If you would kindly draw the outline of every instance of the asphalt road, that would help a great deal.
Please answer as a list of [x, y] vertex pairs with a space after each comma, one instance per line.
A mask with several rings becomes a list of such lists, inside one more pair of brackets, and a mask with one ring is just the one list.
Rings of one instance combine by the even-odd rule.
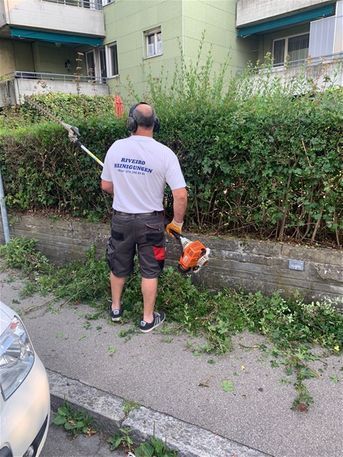
[[[46, 442], [40, 457], [121, 457], [125, 457], [127, 454], [123, 451], [111, 451], [105, 437], [99, 434], [93, 435], [92, 437], [80, 436], [73, 438], [64, 431], [61, 427], [50, 424], [50, 426]], [[54, 416], [52, 412], [51, 417]]]

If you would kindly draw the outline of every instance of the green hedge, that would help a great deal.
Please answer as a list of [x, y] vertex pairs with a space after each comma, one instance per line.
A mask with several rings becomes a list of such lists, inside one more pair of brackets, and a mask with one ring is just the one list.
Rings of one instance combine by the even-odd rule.
[[[280, 90], [245, 97], [239, 94], [238, 86], [231, 85], [226, 93], [222, 94], [218, 87], [199, 87], [201, 75], [191, 83], [192, 75], [188, 75], [188, 85], [171, 90], [155, 87], [149, 96], [156, 106], [162, 125], [161, 133], [155, 137], [172, 148], [179, 156], [189, 189], [190, 200], [187, 215], [187, 228], [219, 233], [250, 234], [282, 240], [290, 237], [298, 240], [323, 241], [339, 246], [343, 228], [343, 186], [342, 151], [343, 89], [339, 88], [295, 97]], [[90, 218], [100, 218], [109, 211], [111, 204], [110, 198], [103, 195], [99, 188], [100, 167], [86, 155], [68, 142], [66, 132], [60, 127], [51, 123], [39, 123], [20, 129], [0, 133], [0, 157], [8, 207], [20, 210], [53, 210]], [[99, 117], [79, 116], [78, 124], [84, 144], [102, 159], [112, 141], [127, 135], [124, 120], [116, 120], [111, 112], [101, 108]], [[166, 197], [169, 214], [171, 199]], [[80, 98], [74, 97], [75, 103], [80, 103]], [[103, 107], [103, 98], [98, 102]]]

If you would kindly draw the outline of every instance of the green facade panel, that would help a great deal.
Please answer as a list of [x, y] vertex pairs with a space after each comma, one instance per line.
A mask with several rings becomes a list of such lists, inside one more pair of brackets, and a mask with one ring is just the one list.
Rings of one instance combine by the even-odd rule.
[[[104, 8], [106, 37], [104, 44], [117, 43], [118, 56], [119, 76], [109, 79], [109, 84], [112, 92], [118, 92], [126, 98], [128, 92], [127, 85], [128, 79], [138, 93], [143, 93], [146, 86], [147, 76], [150, 72], [155, 77], [161, 77], [161, 72], [171, 78], [174, 73], [176, 65], [181, 62], [181, 51], [187, 61], [195, 61], [203, 35], [203, 63], [206, 59], [207, 53], [211, 47], [216, 69], [228, 60], [233, 73], [242, 68], [250, 58], [257, 58], [257, 40], [239, 40], [236, 33], [235, 22], [236, 0], [118, 0]], [[146, 58], [144, 32], [158, 27], [162, 28], [163, 54], [157, 57]]]

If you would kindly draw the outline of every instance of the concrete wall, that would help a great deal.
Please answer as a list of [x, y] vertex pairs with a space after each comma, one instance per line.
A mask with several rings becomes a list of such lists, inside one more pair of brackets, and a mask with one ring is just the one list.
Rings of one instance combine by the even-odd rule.
[[251, 24], [271, 18], [293, 12], [312, 7], [320, 7], [322, 4], [335, 3], [334, 1], [322, 0], [244, 0], [238, 0], [237, 5], [237, 20], [236, 24], [238, 27], [244, 25]]
[[[277, 290], [285, 295], [293, 294], [297, 290], [309, 300], [327, 297], [343, 299], [343, 251], [308, 247], [302, 247], [292, 244], [237, 239], [225, 237], [210, 237], [202, 235], [198, 237], [212, 250], [209, 265], [202, 270], [195, 279], [199, 282], [204, 282], [209, 288], [242, 287], [249, 291], [261, 291], [269, 295]], [[109, 224], [94, 224], [71, 219], [67, 220], [38, 216], [21, 216], [11, 217], [11, 236], [24, 236], [38, 240], [38, 247], [49, 257], [59, 263], [82, 257], [85, 251], [93, 244], [97, 245], [100, 255], [104, 252], [110, 229]], [[170, 240], [167, 247], [168, 257], [168, 264], [175, 264], [180, 254], [178, 244]], [[303, 271], [289, 269], [289, 260], [303, 261]], [[198, 235], [186, 234], [192, 239], [197, 239]], [[299, 263], [294, 266], [299, 267]]]
[[26, 71], [35, 71], [35, 67], [32, 49], [32, 44], [28, 42], [14, 41], [13, 39], [14, 58], [15, 68], [16, 70], [22, 67], [26, 69]]
[[103, 15], [103, 10], [94, 10], [38, 0], [7, 0], [5, 6], [7, 10], [7, 24], [14, 25], [20, 27], [27, 27], [57, 31], [62, 32], [101, 36], [105, 35]]
[[14, 53], [13, 44], [10, 40], [6, 40], [0, 39], [0, 77], [9, 73], [13, 72], [15, 69]]
[[13, 72], [17, 70], [28, 71], [30, 72], [35, 71], [35, 67], [34, 63], [32, 46], [31, 43], [18, 41], [17, 40], [1, 39], [0, 37], [0, 77], [9, 73]]
[[[52, 43], [39, 42], [37, 41], [33, 43], [32, 47], [36, 72], [48, 72], [62, 74], [66, 73], [72, 76], [75, 71], [75, 64], [76, 52], [73, 47], [67, 46], [62, 46], [58, 47]], [[65, 67], [65, 63], [68, 58], [72, 65], [70, 73], [67, 73]], [[25, 71], [25, 68], [20, 67], [18, 62], [17, 71]], [[83, 66], [85, 68], [85, 62]]]

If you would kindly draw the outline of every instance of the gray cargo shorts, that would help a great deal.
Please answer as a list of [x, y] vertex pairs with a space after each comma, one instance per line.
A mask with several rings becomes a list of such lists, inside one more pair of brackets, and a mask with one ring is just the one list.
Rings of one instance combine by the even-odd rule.
[[163, 212], [154, 212], [154, 214], [128, 214], [114, 211], [111, 223], [111, 235], [108, 241], [107, 248], [107, 259], [109, 267], [113, 274], [118, 277], [125, 277], [132, 273], [134, 266], [134, 258], [136, 253], [138, 254], [141, 276], [148, 279], [157, 278], [163, 270], [165, 258], [165, 237], [164, 216]]

